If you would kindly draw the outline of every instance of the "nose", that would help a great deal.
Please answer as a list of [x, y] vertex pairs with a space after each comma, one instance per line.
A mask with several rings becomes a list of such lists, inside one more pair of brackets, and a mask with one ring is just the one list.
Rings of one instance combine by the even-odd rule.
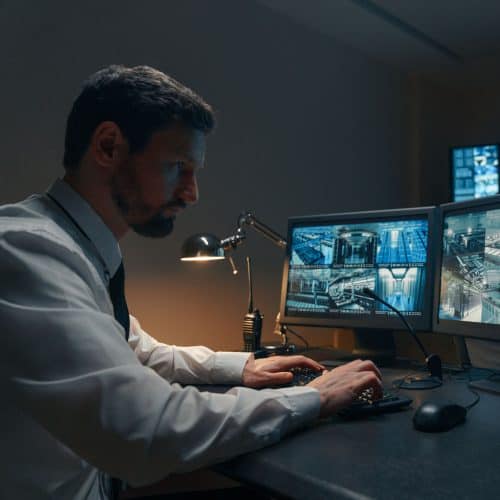
[[186, 204], [196, 204], [199, 198], [199, 194], [197, 180], [195, 172], [191, 172], [186, 175], [182, 188], [181, 196], [183, 200], [184, 200]]

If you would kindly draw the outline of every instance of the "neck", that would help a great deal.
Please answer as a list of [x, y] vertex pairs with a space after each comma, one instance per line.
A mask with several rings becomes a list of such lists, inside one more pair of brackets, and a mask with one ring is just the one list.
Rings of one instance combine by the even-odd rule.
[[79, 170], [72, 172], [68, 172], [63, 176], [63, 181], [70, 185], [82, 198], [86, 200], [112, 232], [118, 241], [123, 238], [129, 229], [114, 202], [111, 192], [110, 186], [101, 179], [92, 179], [85, 175]]

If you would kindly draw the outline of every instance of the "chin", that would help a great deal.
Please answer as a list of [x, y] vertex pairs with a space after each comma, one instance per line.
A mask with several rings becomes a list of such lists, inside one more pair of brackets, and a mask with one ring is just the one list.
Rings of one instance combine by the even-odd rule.
[[130, 226], [133, 231], [142, 236], [153, 238], [162, 238], [168, 236], [173, 230], [175, 217], [172, 216], [167, 218], [161, 215], [158, 215], [144, 223], [140, 224], [131, 224]]

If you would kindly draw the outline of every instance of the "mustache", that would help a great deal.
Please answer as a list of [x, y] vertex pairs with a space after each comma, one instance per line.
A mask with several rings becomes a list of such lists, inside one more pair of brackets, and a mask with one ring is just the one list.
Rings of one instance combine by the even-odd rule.
[[163, 211], [172, 208], [182, 208], [180, 209], [186, 208], [187, 204], [185, 201], [179, 198], [179, 199], [172, 200], [168, 202], [163, 205], [162, 206], [160, 211]]

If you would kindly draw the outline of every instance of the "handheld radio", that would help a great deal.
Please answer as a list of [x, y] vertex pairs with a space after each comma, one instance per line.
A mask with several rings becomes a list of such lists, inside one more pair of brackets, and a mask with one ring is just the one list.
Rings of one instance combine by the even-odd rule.
[[253, 352], [260, 349], [260, 341], [261, 337], [263, 316], [258, 309], [253, 310], [253, 292], [250, 257], [246, 257], [248, 280], [249, 293], [248, 304], [248, 311], [243, 320], [243, 331], [244, 351], [249, 352]]

